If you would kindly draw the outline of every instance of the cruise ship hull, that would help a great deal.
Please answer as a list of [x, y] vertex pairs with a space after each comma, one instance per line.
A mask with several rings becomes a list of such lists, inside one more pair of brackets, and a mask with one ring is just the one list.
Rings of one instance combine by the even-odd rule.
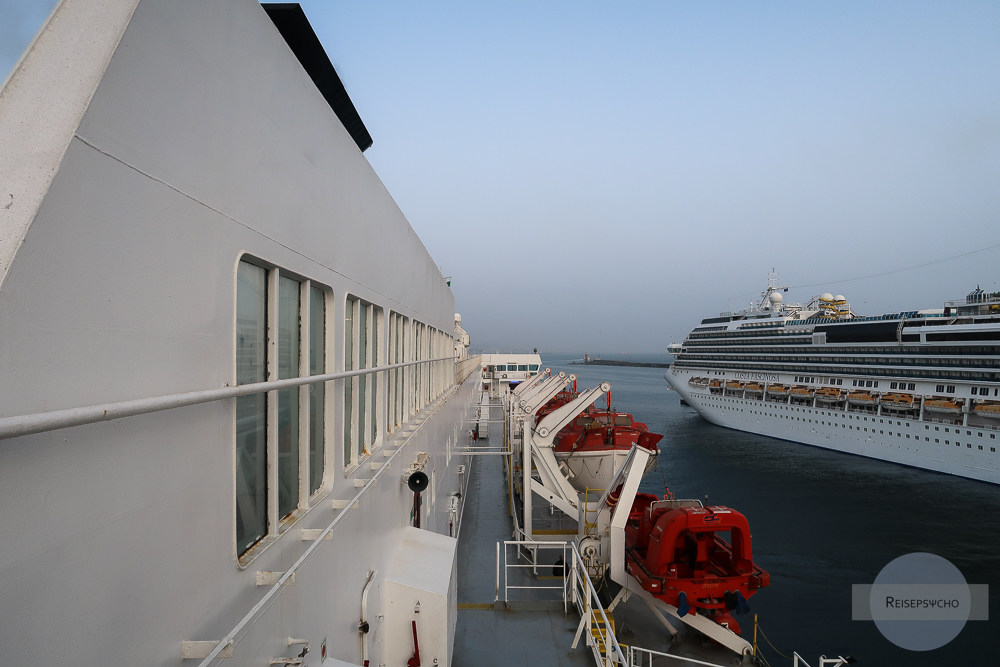
[[[664, 376], [682, 399], [708, 421], [719, 426], [827, 449], [960, 476], [997, 484], [1000, 480], [997, 464], [1000, 431], [986, 426], [963, 426], [960, 418], [938, 419], [927, 412], [921, 420], [872, 408], [857, 408], [845, 402], [841, 405], [828, 405], [810, 400], [795, 402], [788, 399], [776, 400], [765, 393], [748, 398], [745, 392], [721, 389], [715, 394], [708, 385], [692, 385], [690, 380], [708, 375], [724, 380], [746, 380], [747, 373], [725, 372], [707, 368], [678, 368], [674, 366]], [[793, 385], [796, 376], [782, 374], [765, 374], [770, 384]]]

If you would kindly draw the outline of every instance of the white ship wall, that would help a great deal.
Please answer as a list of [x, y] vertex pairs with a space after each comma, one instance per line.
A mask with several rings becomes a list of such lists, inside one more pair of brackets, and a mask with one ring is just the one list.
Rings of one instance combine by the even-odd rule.
[[[0, 97], [9, 110], [43, 108], [79, 78], [76, 67], [95, 72], [96, 89], [73, 97], [78, 105], [49, 128], [68, 143], [29, 156], [46, 179], [24, 176], [0, 226], [8, 268], [0, 264], [0, 418], [233, 385], [235, 381], [235, 301], [237, 265], [243, 253], [331, 288], [334, 301], [327, 314], [329, 372], [343, 370], [344, 309], [347, 293], [402, 314], [448, 333], [453, 329], [454, 300], [440, 272], [370, 166], [255, 0], [139, 2], [119, 41], [113, 26], [79, 35], [67, 16], [127, 16], [131, 4], [63, 0], [48, 28], [47, 43], [90, 42], [104, 47], [65, 53], [38, 42]], [[182, 640], [221, 640], [268, 590], [255, 585], [256, 571], [284, 571], [306, 550], [299, 528], [324, 528], [339, 514], [330, 503], [353, 498], [376, 473], [380, 475], [282, 593], [237, 639], [234, 664], [266, 664], [270, 658], [298, 654], [285, 642], [288, 636], [310, 639], [313, 663], [325, 638], [330, 657], [360, 664], [360, 598], [370, 568], [379, 573], [368, 602], [372, 620], [383, 610], [382, 577], [409, 521], [413, 495], [399, 480], [419, 450], [431, 453], [423, 527], [449, 534], [448, 496], [463, 484], [454, 448], [465, 445], [475, 376], [431, 416], [392, 437], [383, 432], [373, 456], [344, 473], [342, 381], [327, 384], [327, 463], [324, 487], [306, 514], [243, 570], [237, 566], [234, 539], [234, 399], [0, 441], [0, 653], [5, 664], [198, 664], [180, 660]], [[0, 145], [23, 145], [30, 117], [0, 113]], [[373, 626], [373, 665], [389, 638]], [[79, 64], [75, 58], [98, 52], [113, 54], [102, 77], [100, 55]], [[387, 332], [379, 334], [385, 360]]]

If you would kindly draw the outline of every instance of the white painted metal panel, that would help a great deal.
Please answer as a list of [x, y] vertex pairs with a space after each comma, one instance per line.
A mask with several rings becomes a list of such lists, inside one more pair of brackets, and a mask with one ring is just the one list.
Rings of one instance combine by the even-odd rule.
[[457, 539], [414, 528], [407, 528], [401, 544], [396, 551], [387, 574], [385, 588], [386, 630], [392, 641], [385, 643], [385, 664], [404, 664], [414, 653], [412, 630], [414, 620], [416, 625], [421, 664], [450, 665], [457, 619]]

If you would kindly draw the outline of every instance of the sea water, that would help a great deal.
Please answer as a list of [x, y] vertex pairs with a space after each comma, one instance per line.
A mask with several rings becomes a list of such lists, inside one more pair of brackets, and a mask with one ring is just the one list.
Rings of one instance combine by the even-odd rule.
[[[612, 404], [663, 435], [658, 466], [644, 479], [641, 491], [662, 495], [666, 487], [679, 498], [697, 498], [735, 509], [747, 515], [753, 535], [754, 560], [771, 574], [771, 584], [750, 599], [766, 639], [758, 633], [758, 646], [771, 665], [790, 664], [793, 650], [815, 667], [820, 656], [852, 655], [860, 665], [1000, 665], [1000, 647], [995, 643], [1000, 627], [1000, 487], [983, 483], [718, 427], [706, 422], [691, 408], [683, 406], [663, 378], [666, 369], [569, 364], [573, 358], [543, 355], [544, 366], [578, 375], [578, 389], [590, 388], [605, 380], [612, 383]], [[937, 650], [918, 652], [902, 649], [884, 638], [872, 621], [852, 620], [852, 585], [872, 583], [882, 568], [897, 557], [916, 552], [935, 553], [957, 566], [968, 583], [990, 585], [989, 621], [969, 621], [955, 639]], [[752, 640], [753, 617], [739, 617], [746, 638]]]

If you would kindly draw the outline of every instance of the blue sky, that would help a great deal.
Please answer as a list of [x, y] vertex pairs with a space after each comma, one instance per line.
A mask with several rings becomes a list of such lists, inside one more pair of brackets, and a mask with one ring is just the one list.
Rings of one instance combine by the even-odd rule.
[[[613, 355], [622, 352], [661, 352], [667, 343], [681, 339], [702, 317], [740, 306], [764, 288], [772, 265], [792, 290], [787, 299], [802, 302], [823, 291], [845, 294], [864, 315], [939, 305], [976, 287], [1000, 288], [1000, 2], [544, 2], [334, 2], [315, 0], [302, 3], [375, 140], [366, 155], [445, 274], [452, 276], [457, 309], [479, 347]], [[51, 3], [0, 0], [0, 72], [7, 72], [48, 11]]]

